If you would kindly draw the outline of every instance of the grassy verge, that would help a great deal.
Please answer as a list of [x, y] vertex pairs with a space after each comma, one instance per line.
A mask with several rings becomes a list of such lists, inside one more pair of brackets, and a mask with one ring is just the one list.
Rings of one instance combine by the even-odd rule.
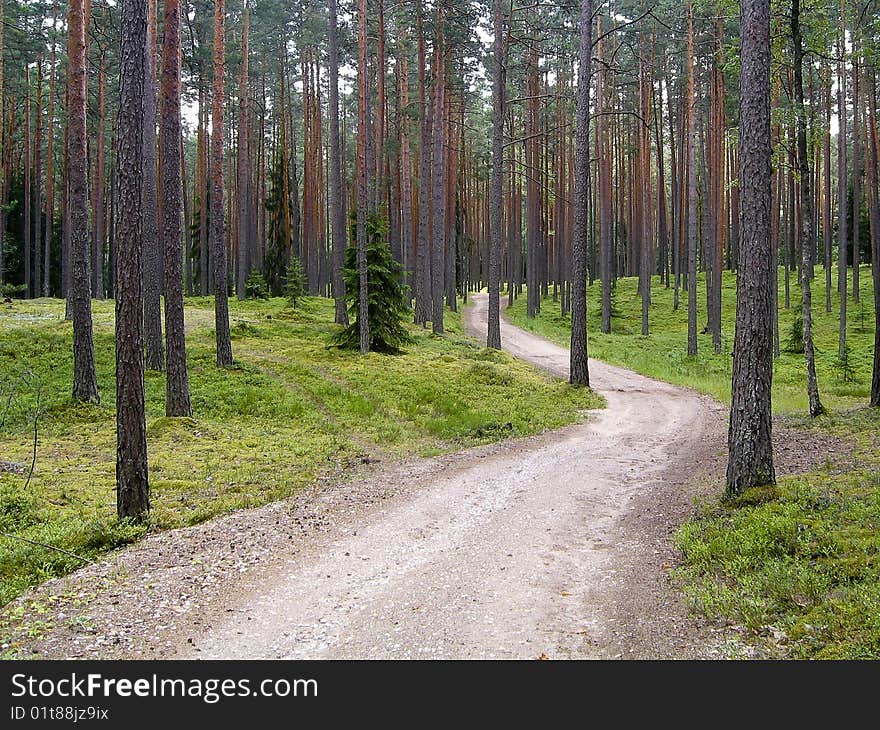
[[735, 502], [707, 506], [703, 516], [680, 527], [675, 542], [684, 555], [683, 565], [676, 570], [676, 579], [693, 606], [707, 616], [740, 625], [772, 657], [840, 659], [880, 659], [880, 473], [877, 456], [880, 445], [880, 411], [864, 409], [826, 418], [821, 427], [861, 442], [852, 467], [841, 473], [827, 466], [822, 471], [780, 478], [777, 487], [750, 490]]
[[[459, 315], [448, 312], [445, 338], [413, 327], [414, 341], [405, 354], [394, 357], [372, 353], [364, 358], [329, 346], [334, 331], [332, 301], [314, 298], [292, 311], [284, 300], [231, 302], [233, 347], [237, 367], [223, 372], [214, 365], [212, 299], [187, 301], [188, 351], [194, 418], [164, 418], [164, 375], [150, 372], [146, 379], [148, 442], [153, 507], [150, 530], [195, 524], [218, 514], [283, 498], [324, 476], [343, 477], [367, 459], [434, 454], [561, 426], [579, 420], [585, 411], [601, 404], [596, 394], [552, 380], [503, 353], [488, 351], [462, 335]], [[73, 406], [70, 402], [72, 364], [70, 323], [63, 320], [63, 302], [38, 300], [0, 307], [0, 531], [53, 546], [90, 558], [140, 536], [146, 528], [118, 522], [115, 517], [115, 442], [113, 304], [94, 303], [96, 361], [102, 404]], [[75, 557], [0, 535], [0, 606], [30, 586], [80, 566]], [[22, 386], [23, 373], [41, 390], [36, 468], [29, 486], [24, 489], [31, 458], [35, 389]]]
[[[788, 425], [817, 429], [858, 443], [850, 466], [844, 471], [833, 468], [833, 454], [827, 455], [825, 468], [813, 473], [782, 477], [775, 488], [752, 490], [736, 502], [705, 505], [700, 517], [683, 525], [674, 538], [684, 557], [675, 579], [695, 609], [710, 617], [740, 626], [770, 656], [805, 658], [880, 658], [880, 411], [866, 408], [870, 386], [874, 325], [870, 269], [862, 268], [861, 306], [850, 302], [848, 314], [849, 373], [840, 365], [837, 355], [839, 297], [834, 292], [832, 313], [825, 313], [822, 278], [816, 278], [814, 319], [818, 376], [823, 402], [832, 412], [812, 422], [805, 418], [806, 402], [803, 354], [784, 352], [798, 310], [784, 307], [784, 281], [780, 281], [780, 338], [783, 351], [774, 366], [773, 399], [777, 419]], [[599, 286], [589, 288], [590, 355], [672, 383], [688, 386], [729, 403], [731, 357], [736, 277], [725, 275], [723, 291], [723, 352], [715, 356], [710, 335], [700, 334], [697, 358], [686, 357], [687, 311], [684, 297], [679, 311], [673, 311], [673, 292], [654, 285], [649, 336], [641, 336], [641, 310], [635, 278], [619, 281], [614, 297], [612, 334], [600, 334]], [[547, 299], [538, 318], [528, 319], [522, 297], [507, 314], [514, 323], [567, 346], [570, 322], [559, 314], [558, 305]], [[699, 328], [704, 327], [705, 293], [701, 276]], [[799, 303], [799, 289], [792, 281], [792, 305]]]

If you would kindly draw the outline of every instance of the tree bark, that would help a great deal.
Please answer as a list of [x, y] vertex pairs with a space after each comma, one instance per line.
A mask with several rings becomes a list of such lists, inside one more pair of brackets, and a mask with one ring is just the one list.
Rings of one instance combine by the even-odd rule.
[[431, 283], [431, 169], [433, 106], [426, 93], [426, 63], [421, 0], [417, 1], [418, 62], [418, 90], [420, 117], [419, 161], [418, 230], [417, 241], [416, 268], [415, 323], [425, 326], [431, 316], [432, 301], [430, 293]]
[[158, 200], [155, 91], [155, 75], [157, 9], [156, 0], [148, 0], [148, 30], [146, 42], [144, 96], [143, 177], [142, 193], [144, 197], [142, 210], [143, 222], [142, 226], [144, 266], [144, 307], [146, 366], [148, 370], [159, 371], [164, 369], [164, 360], [161, 313], [162, 271], [162, 259], [160, 247], [157, 204]]
[[489, 252], [488, 291], [489, 300], [487, 342], [487, 347], [501, 350], [500, 315], [500, 256], [502, 244], [502, 227], [503, 143], [503, 132], [505, 112], [506, 82], [506, 60], [504, 56], [504, 0], [494, 0], [494, 39], [493, 44], [494, 60], [493, 71], [493, 116], [491, 136], [492, 157], [490, 214], [491, 236]]
[[224, 210], [224, 171], [223, 148], [224, 143], [223, 118], [225, 61], [225, 0], [215, 0], [214, 31], [212, 122], [211, 147], [212, 183], [210, 233], [214, 265], [213, 274], [215, 301], [215, 329], [217, 366], [228, 367], [233, 364], [228, 304], [228, 278]]
[[823, 230], [825, 289], [825, 307], [827, 314], [832, 312], [832, 236], [831, 179], [831, 72], [829, 67], [825, 93], [825, 125], [823, 153]]
[[237, 205], [238, 221], [237, 234], [238, 251], [236, 273], [236, 291], [238, 299], [244, 299], [246, 284], [251, 265], [251, 251], [250, 230], [251, 226], [248, 135], [248, 49], [250, 18], [250, 9], [246, 4], [243, 12], [241, 50], [242, 57], [239, 79], [239, 112], [237, 136]]
[[860, 281], [859, 277], [860, 255], [861, 180], [861, 163], [860, 140], [861, 131], [859, 114], [860, 96], [860, 63], [857, 37], [858, 29], [853, 35], [852, 63], [853, 89], [852, 93], [853, 105], [852, 158], [852, 194], [853, 198], [852, 207], [852, 294], [853, 300], [857, 305], [860, 300]]
[[[431, 271], [432, 333], [437, 334], [444, 334], [444, 287], [445, 211], [446, 143], [445, 137], [446, 121], [446, 100], [443, 31], [438, 29], [435, 41], [435, 56], [432, 68], [434, 100], [433, 104], [434, 114], [432, 153], [432, 242]], [[435, 26], [442, 29], [443, 15], [439, 5]]]
[[872, 159], [869, 168], [869, 183], [871, 199], [870, 211], [872, 230], [872, 265], [875, 329], [872, 382], [870, 397], [870, 406], [880, 407], [880, 181], [878, 181], [878, 171], [880, 167], [880, 147], [878, 147], [876, 112], [877, 108], [876, 75], [872, 73], [871, 78], [868, 126]]
[[30, 69], [26, 65], [25, 72], [26, 96], [25, 101], [24, 157], [23, 226], [23, 246], [25, 298], [30, 298], [32, 294], [32, 287], [31, 276], [32, 272], [31, 249], [31, 204], [32, 200], [31, 179], [32, 162], [31, 157], [32, 142], [31, 137], [31, 110], [30, 87]]
[[838, 144], [838, 195], [839, 207], [838, 216], [839, 220], [838, 245], [838, 288], [840, 295], [839, 330], [838, 355], [842, 359], [846, 356], [848, 273], [847, 177], [847, 163], [846, 159], [847, 133], [846, 98], [846, 80], [844, 12], [844, 3], [841, 1], [841, 19], [840, 36], [838, 42], [839, 63], [838, 68], [838, 117], [839, 121]]
[[7, 200], [7, 188], [9, 177], [6, 162], [9, 157], [10, 149], [4, 122], [5, 118], [4, 113], [5, 107], [3, 102], [4, 84], [3, 48], [5, 32], [4, 7], [4, 1], [0, 0], [0, 150], [3, 150], [0, 154], [0, 285], [5, 281], [5, 269], [4, 248], [2, 244], [5, 239], [7, 212], [5, 208]]
[[347, 229], [343, 213], [343, 197], [344, 193], [340, 147], [338, 88], [338, 51], [337, 0], [329, 0], [328, 6], [329, 18], [329, 104], [330, 144], [330, 203], [333, 265], [332, 278], [332, 287], [335, 304], [335, 323], [348, 327], [349, 322], [346, 304], [346, 293], [342, 270], [344, 265], [347, 237]]
[[803, 339], [806, 371], [806, 380], [810, 417], [816, 417], [824, 411], [819, 395], [815, 361], [815, 352], [812, 333], [812, 296], [811, 292], [812, 264], [811, 253], [814, 249], [811, 174], [807, 150], [807, 135], [804, 102], [803, 77], [803, 47], [800, 24], [800, 0], [792, 0], [791, 25], [794, 50], [794, 88], [797, 131], [797, 160], [799, 180], [799, 234], [802, 258], [801, 274]]
[[98, 299], [104, 299], [104, 251], [106, 235], [105, 222], [105, 202], [104, 189], [105, 167], [105, 142], [106, 88], [106, 54], [102, 50], [101, 54], [99, 75], [98, 126], [96, 136], [96, 158], [93, 191], [93, 211], [92, 274], [93, 294]]
[[579, 27], [578, 81], [576, 95], [575, 150], [575, 181], [573, 215], [574, 233], [572, 252], [572, 280], [570, 366], [570, 384], [588, 386], [590, 382], [588, 360], [586, 284], [590, 229], [588, 225], [588, 193], [587, 184], [590, 161], [590, 81], [591, 73], [593, 0], [582, 0]]
[[367, 247], [367, 219], [369, 202], [368, 183], [367, 179], [370, 174], [368, 167], [367, 138], [369, 131], [367, 116], [368, 89], [367, 70], [367, 0], [358, 0], [358, 99], [357, 166], [357, 214], [356, 229], [357, 263], [359, 275], [359, 302], [358, 321], [360, 354], [369, 353], [370, 339], [368, 312]]
[[[41, 290], [43, 297], [48, 297], [50, 293], [50, 277], [51, 245], [53, 234], [54, 208], [54, 135], [55, 96], [57, 65], [57, 54], [53, 35], [52, 49], [50, 56], [49, 88], [47, 112], [47, 146], [46, 169], [46, 193], [43, 258], [44, 266]], [[53, 12], [52, 27], [54, 32], [56, 24], [57, 0], [53, 5]]]
[[34, 225], [33, 258], [33, 280], [30, 285], [34, 297], [39, 297], [41, 293], [41, 282], [43, 266], [42, 259], [42, 201], [42, 104], [43, 88], [42, 59], [39, 59], [37, 65], [34, 148], [33, 157], [34, 170], [33, 174], [34, 198], [33, 205]]
[[192, 416], [186, 357], [183, 287], [182, 232], [181, 215], [183, 183], [181, 173], [181, 76], [180, 53], [181, 15], [180, 0], [164, 0], [164, 27], [161, 85], [161, 100], [162, 174], [161, 199], [165, 269], [165, 326], [167, 362], [165, 416]]
[[86, 137], [86, 94], [84, 10], [82, 0], [71, 0], [69, 4], [68, 83], [68, 123], [69, 135], [68, 180], [70, 187], [69, 207], [72, 263], [71, 308], [73, 319], [73, 348], [74, 354], [73, 397], [75, 401], [98, 402], [99, 398], [94, 356], [89, 271], [89, 224]]
[[116, 234], [116, 360], [117, 382], [116, 400], [117, 412], [117, 513], [120, 518], [144, 519], [150, 510], [145, 413], [144, 370], [143, 280], [142, 197], [144, 116], [143, 108], [146, 74], [147, 0], [124, 0], [121, 10], [120, 86], [118, 128], [117, 173], [118, 195]]
[[770, 219], [771, 173], [770, 98], [770, 0], [742, 0], [741, 11], [740, 129], [750, 131], [740, 137], [740, 235], [735, 340], [734, 344], [726, 496], [732, 498], [752, 487], [775, 483], [772, 443], [771, 407], [772, 366], [771, 285]]
[[693, 3], [688, 4], [688, 26], [687, 57], [688, 72], [687, 89], [687, 243], [688, 328], [688, 338], [687, 355], [693, 358], [697, 353], [697, 237], [697, 209], [695, 112], [694, 70]]

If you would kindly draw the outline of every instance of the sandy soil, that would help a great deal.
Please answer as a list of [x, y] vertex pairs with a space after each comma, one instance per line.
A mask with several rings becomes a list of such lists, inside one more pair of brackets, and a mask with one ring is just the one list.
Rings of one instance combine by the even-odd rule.
[[[343, 483], [324, 483], [289, 500], [238, 513], [191, 528], [154, 535], [66, 578], [50, 581], [15, 602], [26, 616], [11, 638], [27, 652], [46, 657], [157, 658], [709, 658], [749, 655], [729, 627], [714, 626], [690, 614], [667, 577], [676, 555], [669, 536], [693, 511], [695, 498], [716, 492], [723, 466], [725, 409], [713, 399], [591, 360], [591, 383], [609, 402], [584, 423], [534, 437], [403, 464], [365, 466], [359, 478]], [[567, 377], [569, 351], [504, 322], [502, 342], [508, 351], [558, 376]], [[465, 318], [475, 337], [485, 334], [486, 298], [478, 295]], [[813, 445], [777, 437], [798, 467]]]

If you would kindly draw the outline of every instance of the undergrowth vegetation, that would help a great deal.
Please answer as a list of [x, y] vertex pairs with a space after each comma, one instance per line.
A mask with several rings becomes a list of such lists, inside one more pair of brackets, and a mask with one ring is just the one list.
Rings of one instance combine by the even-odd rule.
[[713, 618], [727, 620], [746, 628], [770, 655], [799, 658], [880, 659], [880, 475], [877, 458], [880, 411], [865, 409], [831, 417], [825, 427], [850, 435], [860, 435], [862, 443], [852, 466], [843, 472], [832, 468], [830, 461], [822, 471], [781, 477], [777, 486], [749, 490], [735, 501], [706, 507], [702, 517], [683, 525], [675, 539], [685, 558], [676, 572], [677, 580], [695, 608]]

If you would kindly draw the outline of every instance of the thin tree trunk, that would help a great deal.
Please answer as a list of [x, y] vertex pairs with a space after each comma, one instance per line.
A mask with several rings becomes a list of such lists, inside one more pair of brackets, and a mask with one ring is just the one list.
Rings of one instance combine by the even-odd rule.
[[421, 0], [417, 4], [418, 60], [418, 89], [420, 117], [419, 164], [418, 229], [416, 267], [415, 323], [425, 326], [431, 315], [432, 303], [430, 291], [431, 287], [431, 194], [431, 168], [433, 105], [426, 97], [426, 65]]
[[844, 3], [841, 1], [841, 19], [840, 36], [838, 42], [839, 63], [838, 70], [838, 117], [839, 121], [838, 144], [838, 199], [839, 203], [838, 276], [838, 287], [840, 294], [839, 337], [839, 347], [838, 354], [841, 359], [846, 358], [848, 267], [847, 185], [847, 166], [846, 155], [847, 137], [846, 94], [846, 80], [844, 12]]
[[43, 266], [42, 257], [42, 218], [43, 214], [42, 181], [42, 103], [43, 89], [42, 58], [37, 63], [36, 96], [34, 148], [34, 170], [33, 174], [34, 196], [34, 205], [33, 209], [34, 221], [34, 230], [33, 281], [31, 285], [34, 297], [39, 297], [41, 293], [41, 282]]
[[409, 134], [410, 130], [409, 115], [409, 82], [408, 75], [407, 54], [405, 49], [401, 49], [398, 66], [399, 80], [399, 94], [401, 114], [399, 118], [400, 149], [399, 168], [401, 199], [401, 243], [404, 268], [404, 274], [412, 292], [414, 281], [410, 274], [413, 270], [414, 260], [414, 253], [413, 245], [414, 239], [413, 222], [412, 169]]
[[24, 280], [25, 288], [24, 292], [25, 298], [30, 298], [33, 292], [31, 279], [32, 271], [31, 248], [31, 204], [32, 200], [31, 177], [32, 160], [31, 155], [32, 144], [31, 133], [30, 68], [26, 66], [25, 71], [26, 96], [25, 103], [25, 120], [24, 139], [25, 143], [24, 158], [24, 168], [23, 236]]
[[868, 127], [871, 153], [871, 165], [868, 166], [870, 195], [870, 216], [872, 232], [872, 265], [875, 331], [872, 381], [870, 397], [870, 406], [880, 407], [880, 181], [878, 181], [878, 171], [880, 167], [880, 147], [878, 147], [876, 111], [877, 107], [876, 76], [873, 72], [871, 77]]
[[101, 54], [99, 75], [98, 126], [96, 136], [96, 158], [93, 191], [93, 211], [92, 276], [93, 294], [98, 299], [104, 299], [104, 251], [106, 234], [105, 225], [105, 201], [104, 190], [105, 168], [105, 139], [106, 93], [106, 55], [102, 50]]
[[819, 395], [815, 361], [815, 352], [812, 333], [811, 252], [814, 248], [812, 221], [813, 221], [812, 204], [811, 176], [807, 150], [807, 135], [804, 102], [803, 77], [803, 46], [800, 25], [800, 0], [792, 0], [791, 25], [794, 50], [794, 89], [797, 132], [797, 160], [799, 179], [800, 205], [799, 216], [799, 232], [802, 260], [801, 274], [803, 339], [806, 371], [806, 380], [810, 417], [816, 417], [824, 411]]
[[156, 28], [157, 14], [156, 0], [148, 0], [148, 29], [146, 51], [144, 91], [143, 183], [142, 234], [144, 241], [144, 309], [146, 364], [147, 370], [160, 371], [164, 369], [164, 359], [161, 314], [162, 269], [157, 210], [158, 199], [155, 91]]
[[368, 167], [367, 140], [368, 130], [367, 110], [368, 94], [367, 65], [367, 0], [358, 0], [358, 116], [356, 173], [357, 177], [357, 216], [356, 229], [357, 263], [359, 275], [359, 309], [358, 314], [359, 348], [362, 355], [368, 353], [370, 348], [369, 312], [368, 308], [367, 223], [369, 200], [368, 183], [367, 179], [370, 174]]
[[248, 133], [248, 50], [250, 15], [250, 8], [245, 4], [243, 13], [241, 51], [242, 56], [239, 80], [239, 107], [237, 155], [237, 170], [238, 184], [237, 197], [238, 225], [237, 234], [238, 252], [236, 272], [236, 292], [239, 299], [245, 299], [245, 287], [251, 266], [251, 249], [250, 230], [251, 226]]
[[697, 356], [697, 282], [696, 277], [697, 221], [696, 164], [695, 149], [696, 145], [695, 122], [694, 58], [693, 6], [691, 2], [688, 7], [688, 26], [687, 57], [688, 72], [687, 91], [687, 253], [688, 321], [688, 356]]
[[4, 86], [3, 48], [5, 31], [4, 10], [4, 1], [0, 0], [0, 150], [2, 150], [2, 161], [0, 161], [0, 285], [5, 281], [5, 265], [3, 241], [5, 241], [6, 225], [6, 211], [5, 207], [7, 200], [8, 185], [10, 176], [6, 165], [11, 149], [11, 134], [6, 134], [4, 122], [5, 118], [4, 113], [5, 107], [3, 102]]
[[[49, 94], [47, 112], [47, 146], [46, 169], [46, 193], [43, 258], [44, 265], [42, 283], [42, 297], [48, 297], [50, 293], [50, 277], [51, 245], [53, 235], [54, 205], [54, 133], [55, 97], [57, 67], [56, 62], [57, 54], [53, 36], [52, 48], [50, 58]], [[53, 34], [56, 26], [57, 6], [57, 0], [53, 5], [53, 17], [52, 22]]]
[[488, 314], [487, 348], [501, 349], [500, 316], [500, 258], [502, 243], [502, 223], [501, 214], [503, 202], [502, 197], [503, 175], [503, 132], [505, 111], [506, 83], [506, 62], [504, 51], [504, 0], [494, 0], [494, 39], [493, 44], [494, 62], [492, 71], [493, 116], [491, 138], [492, 160], [491, 178], [490, 223], [491, 227], [489, 249], [488, 292], [489, 299]]
[[181, 215], [183, 184], [181, 173], [181, 77], [180, 54], [181, 14], [180, 0], [164, 0], [164, 27], [161, 85], [161, 109], [160, 116], [163, 158], [161, 162], [162, 177], [160, 209], [162, 213], [165, 272], [165, 326], [167, 361], [166, 394], [166, 417], [192, 416], [186, 357], [183, 286], [182, 233]]
[[853, 197], [852, 210], [852, 268], [853, 272], [852, 293], [853, 301], [858, 304], [860, 300], [860, 282], [859, 278], [860, 254], [861, 183], [860, 122], [859, 110], [860, 96], [860, 60], [857, 39], [853, 39], [853, 57], [852, 61], [853, 89], [852, 97], [853, 101], [852, 163], [852, 193]]
[[591, 72], [593, 0], [582, 0], [579, 28], [578, 83], [576, 94], [575, 151], [575, 181], [573, 214], [574, 234], [572, 253], [572, 292], [571, 315], [570, 368], [569, 382], [575, 385], [590, 386], [588, 357], [586, 282], [590, 231], [587, 218], [588, 194], [587, 184], [590, 159], [590, 83]]
[[347, 327], [349, 323], [346, 302], [346, 293], [342, 270], [344, 265], [347, 236], [347, 229], [343, 213], [343, 198], [344, 194], [340, 148], [338, 74], [337, 5], [336, 0], [329, 0], [329, 113], [330, 135], [330, 203], [333, 259], [332, 288], [335, 301], [335, 323]]
[[825, 290], [825, 309], [828, 314], [832, 312], [832, 236], [831, 177], [831, 72], [829, 67], [825, 93], [825, 121], [823, 167], [824, 186], [823, 203], [823, 227]]
[[233, 363], [228, 303], [228, 281], [224, 207], [224, 169], [223, 148], [224, 142], [223, 123], [225, 48], [225, 0], [215, 0], [214, 33], [212, 129], [211, 144], [212, 184], [210, 234], [214, 265], [213, 274], [215, 301], [215, 329], [217, 366], [230, 367]]
[[[435, 40], [435, 55], [432, 71], [434, 87], [434, 116], [432, 152], [432, 246], [431, 269], [432, 333], [437, 334], [444, 334], [444, 292], [445, 204], [446, 151], [445, 143], [446, 111], [445, 69], [443, 59], [445, 52], [441, 30]], [[439, 5], [435, 27], [442, 28], [443, 16]]]

